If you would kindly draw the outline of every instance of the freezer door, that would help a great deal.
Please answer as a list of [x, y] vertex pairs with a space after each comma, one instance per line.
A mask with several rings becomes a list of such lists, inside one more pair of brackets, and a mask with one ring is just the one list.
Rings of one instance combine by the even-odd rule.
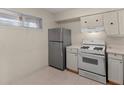
[[63, 52], [62, 43], [56, 42], [49, 42], [49, 65], [55, 67], [59, 69], [64, 70], [65, 66], [65, 63], [63, 59]]
[[48, 40], [51, 41], [63, 41], [62, 38], [62, 29], [60, 28], [55, 28], [51, 29], [48, 29]]
[[63, 40], [64, 44], [68, 46], [69, 45], [71, 45], [71, 30], [69, 29], [62, 28], [63, 34]]

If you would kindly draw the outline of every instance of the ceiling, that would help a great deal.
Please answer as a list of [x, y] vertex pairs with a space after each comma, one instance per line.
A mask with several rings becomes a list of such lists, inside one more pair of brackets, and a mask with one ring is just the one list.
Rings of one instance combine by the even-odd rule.
[[99, 9], [103, 10], [103, 9], [108, 11], [109, 10], [115, 10], [117, 8], [46, 8], [44, 9], [50, 12], [55, 14], [56, 13], [60, 13], [61, 12], [70, 10], [75, 9], [81, 9], [81, 11], [90, 11], [93, 10], [91, 11], [96, 10], [101, 10]]
[[44, 9], [52, 13], [56, 13], [69, 10], [74, 9], [72, 8], [46, 8]]

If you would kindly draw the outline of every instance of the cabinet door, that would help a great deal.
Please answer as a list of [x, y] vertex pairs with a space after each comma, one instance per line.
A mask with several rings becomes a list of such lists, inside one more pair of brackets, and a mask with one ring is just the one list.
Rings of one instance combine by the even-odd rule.
[[89, 23], [87, 16], [85, 17], [81, 17], [81, 28], [87, 28]]
[[77, 66], [77, 54], [74, 54], [67, 52], [67, 68], [77, 72], [78, 71]]
[[120, 35], [124, 35], [124, 10], [122, 10], [118, 12], [119, 14], [119, 29]]
[[100, 13], [99, 15], [88, 16], [90, 17], [88, 18], [90, 22], [89, 26], [92, 26], [90, 27], [94, 26], [93, 27], [99, 26], [102, 26], [103, 24], [103, 17]]
[[110, 13], [105, 13], [104, 16], [104, 23], [105, 31], [107, 34], [108, 35], [118, 35], [119, 34], [118, 21], [118, 13], [116, 12], [108, 12]]
[[103, 24], [103, 19], [102, 14], [98, 14], [100, 15], [94, 15], [83, 17], [81, 17], [81, 24], [82, 28], [92, 28], [98, 26], [102, 26]]
[[109, 80], [116, 83], [121, 84], [123, 84], [123, 62], [122, 61], [110, 58], [108, 58], [108, 80]]

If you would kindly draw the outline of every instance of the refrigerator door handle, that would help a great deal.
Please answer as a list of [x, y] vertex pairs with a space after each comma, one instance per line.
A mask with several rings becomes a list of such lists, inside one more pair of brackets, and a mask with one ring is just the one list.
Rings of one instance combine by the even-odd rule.
[[60, 40], [64, 41], [61, 39], [63, 38], [62, 35], [63, 31], [62, 33], [62, 27], [61, 29], [60, 36]]
[[63, 51], [62, 46], [60, 46], [61, 52], [61, 56], [63, 56]]

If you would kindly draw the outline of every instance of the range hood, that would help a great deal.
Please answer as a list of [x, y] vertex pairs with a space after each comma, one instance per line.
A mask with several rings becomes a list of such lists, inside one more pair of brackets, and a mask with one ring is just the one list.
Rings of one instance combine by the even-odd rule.
[[97, 27], [93, 27], [83, 28], [82, 27], [81, 32], [99, 32], [104, 31], [104, 26], [99, 26]]

